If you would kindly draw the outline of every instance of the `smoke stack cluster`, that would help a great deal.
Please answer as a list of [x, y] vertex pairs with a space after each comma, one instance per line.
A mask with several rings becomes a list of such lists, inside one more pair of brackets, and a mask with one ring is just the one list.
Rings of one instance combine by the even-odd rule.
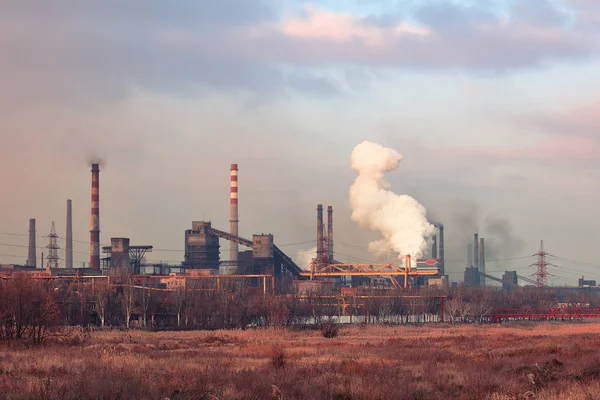
[[90, 268], [100, 270], [100, 234], [99, 199], [99, 164], [92, 164], [92, 188], [91, 211], [90, 250]]
[[28, 254], [27, 265], [31, 267], [37, 267], [36, 244], [36, 220], [32, 218], [29, 221], [29, 243]]
[[328, 257], [328, 261], [329, 263], [333, 263], [334, 259], [333, 244], [333, 210], [332, 206], [328, 206], [328, 217], [327, 234], [328, 236], [327, 241]]
[[73, 268], [73, 248], [72, 225], [72, 202], [69, 198], [67, 201], [66, 234], [66, 241], [65, 268]]
[[323, 218], [323, 207], [320, 203], [317, 207], [317, 260], [318, 264], [323, 264], [327, 262], [327, 255], [325, 243], [324, 225]]
[[[231, 235], [237, 236], [239, 235], [238, 200], [238, 164], [231, 164], [230, 173], [230, 231]], [[236, 263], [228, 271], [228, 273], [234, 273], [237, 271], [238, 255], [238, 244], [230, 241], [230, 261]]]

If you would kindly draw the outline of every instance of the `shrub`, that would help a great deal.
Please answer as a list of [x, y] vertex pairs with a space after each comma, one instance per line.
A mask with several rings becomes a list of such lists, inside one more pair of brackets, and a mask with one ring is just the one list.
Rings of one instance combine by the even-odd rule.
[[320, 330], [323, 337], [328, 338], [334, 338], [338, 336], [339, 330], [338, 325], [333, 322], [327, 322], [323, 324], [322, 323]]
[[282, 348], [281, 348], [277, 346], [272, 346], [271, 350], [269, 355], [271, 364], [275, 369], [280, 369], [286, 366], [286, 355]]

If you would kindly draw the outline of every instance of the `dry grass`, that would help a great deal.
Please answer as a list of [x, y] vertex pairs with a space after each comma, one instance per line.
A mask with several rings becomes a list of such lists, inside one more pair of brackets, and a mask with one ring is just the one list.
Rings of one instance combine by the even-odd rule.
[[326, 339], [317, 331], [298, 331], [279, 329], [262, 329], [241, 331], [191, 332], [95, 332], [87, 340], [79, 342], [50, 342], [44, 346], [28, 347], [4, 345], [0, 350], [0, 399], [183, 399], [208, 399], [211, 394], [220, 399], [274, 399], [272, 384], [280, 389], [285, 399], [559, 399], [600, 399], [600, 324], [521, 324], [496, 326], [357, 327], [341, 328], [336, 338]]

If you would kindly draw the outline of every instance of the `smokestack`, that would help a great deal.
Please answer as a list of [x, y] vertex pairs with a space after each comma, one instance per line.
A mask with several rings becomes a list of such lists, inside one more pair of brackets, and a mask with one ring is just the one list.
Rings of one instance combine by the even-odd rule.
[[333, 245], [333, 210], [332, 206], [328, 206], [328, 223], [327, 227], [328, 243], [327, 249], [328, 247], [328, 259], [329, 263], [333, 263], [334, 258]]
[[324, 230], [323, 215], [323, 207], [320, 203], [317, 208], [317, 260], [318, 264], [326, 263], [327, 258], [325, 246]]
[[479, 240], [478, 233], [474, 233], [473, 250], [473, 257], [474, 265], [473, 265], [475, 268], [479, 268]]
[[432, 237], [432, 239], [431, 258], [436, 259], [437, 259], [438, 255], [437, 234]]
[[66, 242], [65, 267], [68, 268], [73, 268], [73, 249], [72, 226], [72, 200], [68, 199], [67, 202], [66, 238]]
[[100, 270], [100, 228], [99, 205], [99, 164], [92, 164], [92, 191], [91, 208], [90, 253], [90, 268]]
[[473, 267], [473, 247], [472, 243], [468, 243], [467, 246], [467, 267]]
[[438, 229], [438, 234], [439, 236], [437, 240], [439, 249], [438, 252], [438, 256], [440, 271], [440, 275], [445, 275], [445, 258], [444, 235], [444, 226], [441, 224], [439, 224]]
[[[239, 223], [238, 214], [238, 164], [231, 164], [230, 173], [230, 231], [231, 235], [238, 236]], [[230, 241], [230, 260], [236, 264], [226, 270], [229, 273], [236, 273], [238, 265], [238, 244]]]
[[36, 242], [36, 219], [29, 219], [29, 243], [28, 254], [27, 265], [31, 267], [37, 267]]
[[[481, 274], [485, 274], [485, 257], [484, 242], [484, 238], [480, 238], [479, 253], [479, 269]], [[483, 287], [484, 285], [485, 287], [485, 276], [482, 275], [481, 283]]]

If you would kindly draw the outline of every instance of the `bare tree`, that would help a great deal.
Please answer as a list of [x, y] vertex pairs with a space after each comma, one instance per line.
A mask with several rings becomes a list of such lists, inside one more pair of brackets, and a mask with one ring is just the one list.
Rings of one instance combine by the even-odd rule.
[[126, 326], [129, 330], [130, 326], [130, 321], [134, 306], [135, 306], [135, 289], [132, 280], [128, 279], [127, 283], [122, 286], [122, 290], [120, 298], [121, 302], [121, 310], [125, 319]]
[[101, 327], [105, 326], [107, 316], [107, 312], [111, 299], [115, 292], [114, 286], [108, 281], [97, 284], [96, 288], [95, 286], [94, 299], [97, 314], [100, 319]]

